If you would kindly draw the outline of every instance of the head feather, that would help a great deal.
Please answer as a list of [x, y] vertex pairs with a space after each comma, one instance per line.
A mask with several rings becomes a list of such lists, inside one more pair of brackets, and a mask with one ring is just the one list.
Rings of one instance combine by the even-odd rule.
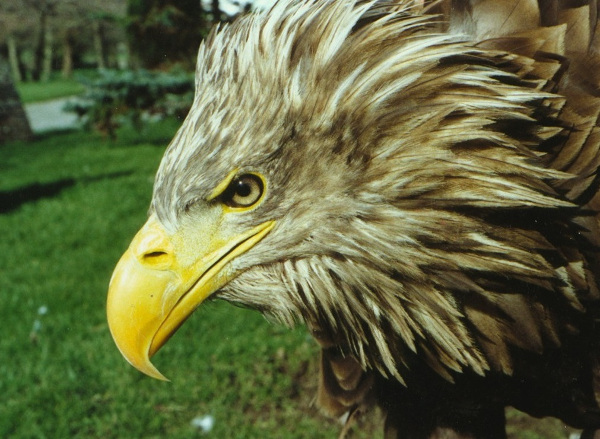
[[[512, 372], [510, 350], [515, 346], [536, 351], [554, 342], [560, 329], [543, 319], [535, 329], [514, 324], [514, 333], [507, 330], [517, 300], [526, 301], [533, 314], [545, 312], [536, 305], [537, 295], [548, 294], [576, 309], [576, 302], [558, 292], [565, 279], [557, 268], [567, 263], [565, 254], [553, 251], [548, 236], [567, 229], [574, 205], [554, 187], [557, 181], [567, 181], [573, 176], [548, 167], [554, 146], [564, 131], [557, 118], [563, 98], [554, 95], [551, 80], [531, 74], [533, 59], [471, 43], [466, 37], [441, 32], [439, 17], [415, 14], [420, 2], [405, 2], [282, 0], [267, 12], [249, 15], [212, 33], [199, 50], [196, 95], [192, 110], [164, 156], [156, 181], [152, 207], [164, 223], [175, 228], [187, 205], [204, 199], [232, 169], [258, 170], [267, 177], [269, 192], [262, 206], [240, 220], [240, 225], [276, 218], [278, 226], [246, 257], [233, 262], [244, 272], [224, 288], [220, 297], [256, 308], [289, 325], [298, 319], [328, 331], [341, 349], [357, 357], [362, 365], [401, 379], [417, 352], [440, 374], [450, 379], [453, 372], [468, 369], [483, 375], [489, 368]], [[539, 229], [512, 219], [514, 212], [524, 213]], [[500, 331], [497, 339], [487, 339], [485, 328]], [[518, 294], [534, 290], [531, 301]], [[524, 330], [533, 335], [525, 340], [517, 335]]]

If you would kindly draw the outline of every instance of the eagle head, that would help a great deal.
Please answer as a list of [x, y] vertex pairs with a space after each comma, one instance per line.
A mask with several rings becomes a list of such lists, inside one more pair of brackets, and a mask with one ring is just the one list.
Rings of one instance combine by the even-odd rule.
[[482, 375], [491, 367], [510, 370], [510, 358], [497, 354], [505, 344], [537, 343], [508, 334], [488, 349], [476, 340], [471, 329], [481, 323], [490, 297], [499, 297], [497, 276], [518, 279], [522, 289], [555, 282], [556, 274], [541, 252], [549, 246], [538, 232], [499, 225], [492, 212], [529, 209], [540, 213], [570, 207], [547, 183], [566, 178], [565, 174], [547, 169], [544, 151], [534, 147], [560, 130], [553, 126], [553, 105], [561, 100], [543, 89], [544, 82], [521, 74], [529, 60], [475, 45], [451, 33], [440, 33], [437, 17], [416, 12], [419, 2], [283, 0], [268, 11], [245, 16], [212, 32], [199, 49], [194, 103], [187, 118], [166, 151], [156, 177], [148, 221], [137, 234], [115, 269], [108, 295], [108, 324], [118, 347], [132, 365], [151, 376], [162, 378], [149, 359], [204, 300], [217, 297], [247, 306], [290, 326], [299, 320], [320, 331], [363, 366], [402, 380], [412, 354], [422, 355], [433, 369], [445, 376], [468, 369]]

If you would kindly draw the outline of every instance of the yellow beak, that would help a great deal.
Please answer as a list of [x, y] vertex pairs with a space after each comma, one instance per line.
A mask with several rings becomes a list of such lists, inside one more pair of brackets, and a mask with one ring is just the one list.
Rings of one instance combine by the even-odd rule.
[[179, 327], [205, 299], [237, 275], [229, 267], [229, 262], [255, 245], [273, 228], [275, 222], [269, 221], [241, 234], [226, 233], [219, 229], [219, 218], [208, 221], [203, 231], [192, 227], [193, 232], [181, 231], [169, 234], [153, 215], [135, 237], [115, 268], [110, 284], [107, 301], [107, 314], [110, 331], [121, 353], [134, 367], [152, 377], [167, 380], [150, 361], [150, 357], [156, 353]]

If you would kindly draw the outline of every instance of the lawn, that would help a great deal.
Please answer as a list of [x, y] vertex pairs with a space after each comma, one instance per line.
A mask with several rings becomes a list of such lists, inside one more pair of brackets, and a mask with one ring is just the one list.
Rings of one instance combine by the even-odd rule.
[[[144, 222], [155, 172], [166, 143], [176, 128], [176, 122], [170, 121], [150, 127], [142, 138], [132, 131], [123, 131], [114, 144], [94, 135], [77, 132], [47, 135], [32, 143], [0, 145], [0, 320], [6, 334], [0, 339], [0, 395], [0, 438], [272, 438], [337, 438], [339, 425], [321, 416], [311, 403], [315, 390], [317, 347], [302, 327], [292, 331], [269, 324], [257, 313], [215, 301], [202, 306], [155, 358], [155, 365], [173, 381], [164, 383], [143, 376], [125, 362], [112, 342], [105, 319], [105, 294], [112, 269], [138, 227]], [[512, 414], [511, 439], [567, 439], [568, 433], [558, 421], [531, 424], [531, 419]], [[203, 436], [193, 421], [209, 415], [216, 421], [211, 432]], [[382, 433], [371, 434], [367, 426], [353, 431], [351, 438], [380, 438]]]
[[16, 85], [17, 90], [24, 104], [44, 101], [81, 94], [84, 90], [84, 86], [75, 78], [64, 78], [56, 76], [46, 82], [22, 82]]
[[0, 438], [198, 438], [199, 430], [190, 423], [197, 417], [212, 415], [215, 421], [210, 437], [223, 438], [301, 437], [336, 438], [337, 426], [319, 416], [310, 403], [315, 390], [304, 375], [314, 373], [316, 347], [301, 328], [292, 332], [268, 323], [257, 313], [216, 302], [203, 306], [156, 357], [155, 363], [173, 381], [166, 383], [145, 377], [125, 362], [111, 340], [105, 318], [105, 293], [112, 269], [138, 227], [144, 222], [155, 171], [168, 139], [176, 127], [171, 124], [150, 128], [142, 142], [133, 132], [122, 133], [119, 141], [111, 144], [102, 138], [77, 132], [49, 135], [33, 143], [0, 146], [0, 233], [0, 319], [6, 334], [0, 339], [0, 393], [4, 402], [0, 405]]

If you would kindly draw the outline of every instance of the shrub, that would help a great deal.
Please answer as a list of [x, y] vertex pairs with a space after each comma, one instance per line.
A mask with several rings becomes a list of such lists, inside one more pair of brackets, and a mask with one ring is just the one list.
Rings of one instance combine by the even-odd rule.
[[212, 23], [207, 18], [207, 14], [198, 0], [128, 0], [128, 16], [127, 31], [133, 53], [139, 66], [153, 69], [167, 66], [178, 65], [193, 68], [199, 44], [202, 38], [206, 36]]
[[190, 74], [178, 72], [152, 72], [145, 70], [130, 70], [126, 71], [106, 70], [91, 78], [79, 77], [86, 89], [82, 99], [67, 105], [66, 110], [75, 113], [86, 122], [87, 127], [99, 131], [112, 139], [116, 139], [116, 129], [124, 122], [130, 122], [139, 130], [143, 130], [144, 123], [155, 118], [163, 118], [167, 116], [185, 117], [193, 101], [194, 85], [193, 78]]

